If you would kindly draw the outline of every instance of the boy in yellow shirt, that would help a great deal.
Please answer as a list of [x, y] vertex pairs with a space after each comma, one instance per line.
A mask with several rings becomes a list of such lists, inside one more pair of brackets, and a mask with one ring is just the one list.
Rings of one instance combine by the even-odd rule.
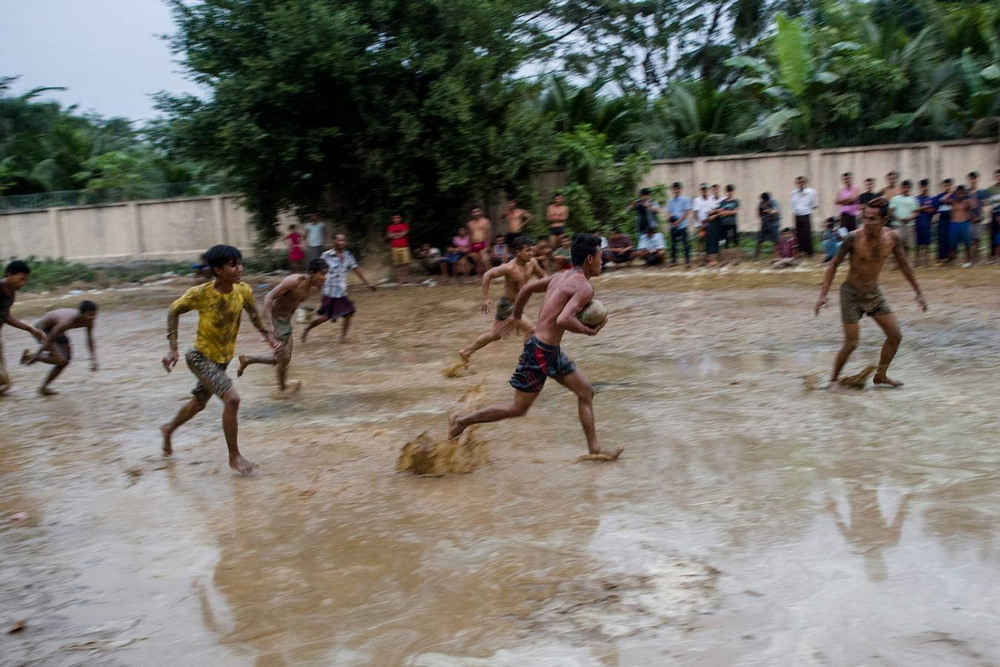
[[274, 348], [277, 344], [275, 338], [269, 335], [253, 300], [252, 288], [241, 280], [243, 267], [241, 251], [229, 245], [215, 245], [203, 256], [214, 276], [214, 280], [190, 289], [170, 306], [167, 318], [169, 351], [161, 361], [168, 374], [178, 362], [177, 331], [179, 315], [194, 310], [200, 313], [195, 344], [185, 355], [186, 363], [199, 382], [192, 391], [192, 399], [182, 407], [172, 421], [162, 426], [164, 457], [172, 454], [171, 436], [175, 430], [205, 408], [212, 393], [219, 396], [224, 404], [222, 423], [229, 454], [229, 465], [243, 475], [250, 473], [256, 466], [241, 456], [238, 447], [238, 413], [240, 398], [225, 370], [233, 357], [242, 311], [246, 311], [255, 327]]

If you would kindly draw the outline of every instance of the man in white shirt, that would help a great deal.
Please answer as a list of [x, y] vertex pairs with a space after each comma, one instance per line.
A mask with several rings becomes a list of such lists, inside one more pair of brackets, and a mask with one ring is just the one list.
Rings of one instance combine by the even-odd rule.
[[320, 221], [317, 215], [314, 213], [309, 215], [308, 221], [304, 226], [306, 233], [306, 262], [307, 264], [313, 260], [320, 257], [326, 242], [326, 226], [324, 222]]
[[639, 240], [636, 257], [644, 260], [647, 266], [651, 266], [660, 264], [664, 262], [666, 255], [666, 245], [664, 235], [653, 228], [647, 228], [641, 236]]
[[719, 203], [719, 198], [709, 194], [709, 187], [707, 183], [701, 183], [699, 187], [700, 195], [693, 200], [692, 209], [694, 213], [694, 234], [696, 242], [696, 250], [699, 262], [704, 260], [705, 242], [706, 220], [710, 212], [717, 208]]
[[790, 203], [795, 222], [795, 228], [799, 251], [804, 253], [810, 257], [814, 254], [813, 241], [813, 233], [811, 221], [811, 215], [818, 206], [818, 196], [816, 190], [807, 186], [809, 180], [804, 176], [800, 176], [795, 179], [796, 187], [790, 194]]

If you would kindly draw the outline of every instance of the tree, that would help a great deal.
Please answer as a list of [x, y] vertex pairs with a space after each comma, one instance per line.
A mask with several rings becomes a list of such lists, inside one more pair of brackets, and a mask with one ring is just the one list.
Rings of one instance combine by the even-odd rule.
[[552, 134], [538, 115], [525, 112], [535, 89], [512, 76], [527, 58], [530, 35], [521, 32], [520, 17], [539, 3], [519, 0], [433, 0], [421, 3], [360, 0], [333, 3], [323, 0], [171, 0], [179, 31], [172, 42], [192, 77], [208, 89], [207, 99], [160, 97], [160, 107], [171, 116], [174, 145], [183, 154], [229, 172], [253, 214], [262, 243], [274, 238], [276, 214], [282, 209], [324, 209], [361, 235], [394, 211], [406, 211], [419, 235], [452, 228], [469, 204], [485, 198], [499, 186], [516, 191], [546, 164]]

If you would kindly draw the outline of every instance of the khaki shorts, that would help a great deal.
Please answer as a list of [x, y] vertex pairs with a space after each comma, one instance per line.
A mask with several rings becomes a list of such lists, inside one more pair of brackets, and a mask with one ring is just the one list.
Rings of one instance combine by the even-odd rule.
[[846, 282], [840, 287], [840, 301], [843, 324], [857, 324], [863, 315], [874, 316], [891, 314], [892, 310], [878, 287], [870, 291], [861, 291]]
[[410, 247], [390, 247], [391, 252], [392, 262], [394, 266], [408, 266], [411, 262]]

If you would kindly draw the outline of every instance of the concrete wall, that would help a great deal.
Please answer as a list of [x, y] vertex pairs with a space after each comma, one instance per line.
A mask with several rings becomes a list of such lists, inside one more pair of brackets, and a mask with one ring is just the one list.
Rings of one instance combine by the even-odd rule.
[[[163, 259], [192, 260], [214, 243], [228, 243], [251, 253], [254, 237], [246, 213], [235, 194], [209, 197], [132, 202], [120, 204], [0, 213], [0, 257], [63, 257], [75, 261], [91, 263]], [[992, 173], [1000, 164], [1000, 143], [993, 139], [924, 143], [656, 161], [641, 185], [651, 186], [681, 180], [688, 195], [695, 196], [698, 183], [734, 184], [746, 212], [740, 219], [744, 230], [757, 228], [755, 205], [761, 192], [772, 192], [783, 207], [783, 224], [790, 224], [789, 195], [797, 175], [806, 175], [819, 193], [821, 206], [812, 220], [817, 229], [825, 218], [836, 213], [834, 200], [841, 172], [852, 171], [858, 184], [868, 175], [877, 178], [881, 188], [886, 172], [896, 170], [913, 181], [928, 177], [935, 184], [947, 176], [962, 182], [969, 171], [980, 171], [982, 187], [992, 184]], [[550, 192], [564, 182], [561, 173], [545, 174], [539, 182], [543, 203], [548, 201]], [[295, 220], [293, 216], [282, 216], [283, 228]]]
[[688, 196], [696, 197], [699, 182], [721, 185], [734, 184], [744, 212], [740, 217], [742, 229], [755, 229], [757, 225], [756, 204], [762, 192], [770, 192], [781, 203], [783, 224], [792, 224], [789, 198], [796, 176], [803, 175], [810, 179], [810, 186], [819, 191], [820, 207], [813, 216], [813, 227], [820, 228], [824, 219], [837, 213], [836, 192], [840, 187], [840, 173], [853, 171], [855, 183], [861, 186], [865, 177], [876, 177], [878, 189], [884, 185], [885, 174], [896, 169], [902, 178], [916, 182], [923, 178], [931, 179], [933, 193], [940, 180], [949, 177], [960, 183], [970, 171], [979, 171], [981, 188], [993, 184], [993, 171], [1000, 166], [1000, 143], [994, 140], [964, 140], [960, 141], [874, 146], [656, 161], [640, 185], [652, 186], [681, 181]]

